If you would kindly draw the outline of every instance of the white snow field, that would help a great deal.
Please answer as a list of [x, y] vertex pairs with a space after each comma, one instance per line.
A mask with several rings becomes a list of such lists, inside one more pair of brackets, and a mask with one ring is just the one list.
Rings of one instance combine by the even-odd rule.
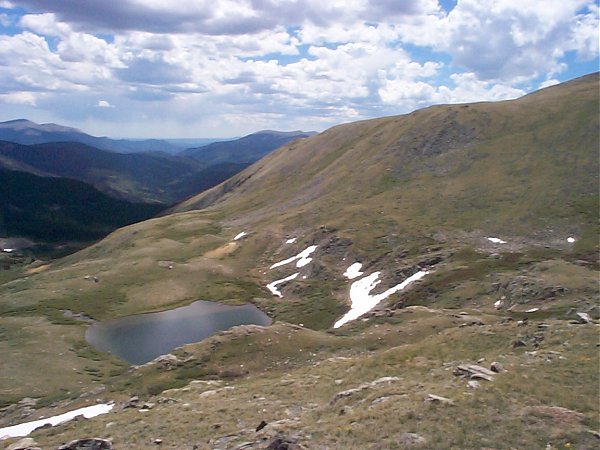
[[380, 282], [379, 278], [380, 272], [375, 272], [353, 283], [350, 289], [351, 309], [341, 318], [334, 323], [334, 328], [338, 328], [350, 321], [356, 319], [369, 311], [380, 302], [395, 293], [403, 289], [411, 283], [422, 278], [430, 272], [427, 271], [419, 271], [406, 279], [401, 283], [379, 294], [371, 296], [370, 293]]

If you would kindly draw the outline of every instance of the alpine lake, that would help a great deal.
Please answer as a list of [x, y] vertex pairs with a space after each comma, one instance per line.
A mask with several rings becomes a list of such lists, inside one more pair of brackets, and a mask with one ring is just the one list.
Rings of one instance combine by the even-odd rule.
[[187, 306], [161, 312], [142, 314], [122, 317], [92, 324], [86, 331], [85, 337], [88, 343], [98, 350], [111, 353], [131, 364], [138, 365], [146, 363], [185, 344], [198, 342], [216, 333], [238, 325], [269, 325], [273, 322], [268, 316], [253, 305], [233, 306], [199, 300]]

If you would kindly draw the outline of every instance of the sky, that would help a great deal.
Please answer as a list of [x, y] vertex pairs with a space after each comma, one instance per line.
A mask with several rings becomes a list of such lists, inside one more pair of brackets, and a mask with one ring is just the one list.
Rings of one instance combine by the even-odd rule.
[[56, 122], [99, 136], [139, 138], [184, 138], [241, 136], [261, 129], [320, 131], [336, 124], [405, 113], [434, 104], [513, 99], [543, 87], [598, 71], [599, 11], [597, 0], [191, 0], [182, 1], [162, 0], [0, 0], [0, 121], [24, 118], [40, 123]]

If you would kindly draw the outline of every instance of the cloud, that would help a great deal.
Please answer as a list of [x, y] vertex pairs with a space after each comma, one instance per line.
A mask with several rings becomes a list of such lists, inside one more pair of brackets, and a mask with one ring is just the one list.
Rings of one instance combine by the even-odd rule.
[[559, 84], [559, 80], [555, 79], [549, 79], [539, 84], [538, 88], [541, 89]]
[[455, 8], [445, 17], [428, 16], [424, 22], [403, 28], [401, 32], [403, 40], [419, 45], [426, 45], [451, 55], [454, 64], [476, 74], [482, 80], [500, 79], [509, 82], [519, 82], [537, 77], [546, 72], [558, 73], [563, 69], [559, 62], [567, 51], [575, 51], [584, 58], [598, 57], [598, 8], [589, 0], [532, 0], [525, 2], [515, 2], [511, 0], [459, 0]]
[[104, 0], [100, 2], [82, 2], [78, 0], [62, 0], [58, 2], [48, 2], [44, 0], [20, 0], [13, 2], [36, 12], [52, 12], [62, 21], [70, 23], [76, 28], [118, 32], [133, 31], [144, 31], [154, 33], [199, 33], [209, 35], [232, 35], [251, 34], [281, 26], [298, 26], [310, 23], [319, 26], [325, 26], [340, 22], [351, 23], [366, 21], [377, 21], [440, 11], [440, 7], [435, 0], [426, 0], [418, 2], [383, 0], [334, 0], [325, 2], [316, 0], [249, 0], [243, 1], [221, 0], [191, 0], [177, 5], [167, 0], [140, 1], [134, 0]]
[[35, 93], [31, 92], [10, 92], [12, 93], [0, 94], [0, 103], [12, 104], [17, 105], [21, 105], [36, 106], [38, 97]]
[[[93, 126], [96, 133], [110, 135], [110, 130], [98, 131], [101, 126], [143, 133], [234, 135], [260, 128], [320, 128], [344, 121], [401, 113], [432, 104], [515, 98], [537, 87], [572, 77], [570, 68], [598, 58], [598, 6], [590, 0], [532, 0], [521, 4], [510, 0], [458, 0], [453, 8], [442, 8], [437, 0], [198, 0], [177, 3], [165, 0], [105, 0], [100, 2], [15, 0], [0, 18], [10, 23], [11, 32], [0, 36], [0, 102], [31, 107], [32, 116], [42, 110], [77, 127]], [[110, 102], [117, 98], [119, 107], [107, 111]], [[10, 107], [0, 114], [10, 114]]]
[[107, 101], [105, 100], [99, 100], [96, 105], [97, 107], [102, 108], [114, 108], [114, 106]]

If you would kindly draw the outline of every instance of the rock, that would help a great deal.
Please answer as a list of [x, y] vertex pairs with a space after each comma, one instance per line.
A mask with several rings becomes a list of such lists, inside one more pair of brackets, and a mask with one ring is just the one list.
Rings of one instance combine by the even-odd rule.
[[343, 398], [351, 396], [366, 389], [372, 388], [380, 384], [395, 382], [401, 380], [397, 377], [382, 377], [378, 379], [371, 382], [361, 384], [359, 387], [343, 391], [337, 393], [330, 402], [331, 406], [339, 400]]
[[519, 339], [518, 339], [514, 341], [513, 342], [512, 344], [513, 348], [521, 347], [525, 347], [526, 345], [526, 344], [523, 340]]
[[255, 431], [257, 432], [261, 430], [265, 427], [267, 426], [267, 421], [266, 423], [263, 419], [256, 428]]
[[139, 398], [137, 395], [133, 395], [124, 406], [124, 408], [137, 408], [139, 402]]
[[588, 324], [592, 322], [592, 320], [590, 316], [586, 313], [582, 312], [577, 312], [576, 314], [577, 318], [576, 319], [579, 323], [584, 324]]
[[155, 404], [156, 403], [146, 402], [142, 404], [141, 409], [144, 410], [149, 410], [153, 408], [154, 408]]
[[160, 367], [159, 368], [168, 370], [173, 368], [177, 366], [180, 360], [174, 355], [170, 354], [166, 354], [164, 355], [160, 355], [151, 362], [155, 364]]
[[279, 437], [272, 440], [266, 448], [266, 450], [301, 450], [300, 444], [299, 446], [296, 441], [292, 439], [283, 437]]
[[428, 441], [425, 438], [415, 433], [403, 433], [399, 438], [399, 443], [402, 447], [419, 446], [424, 444]]
[[218, 390], [209, 390], [202, 392], [199, 396], [200, 398], [204, 398], [217, 394]]
[[480, 384], [478, 381], [474, 380], [469, 380], [467, 384], [468, 387], [472, 389], [476, 389], [480, 388]]
[[588, 433], [592, 434], [595, 437], [600, 440], [600, 432], [593, 430], [588, 430]]
[[345, 415], [352, 410], [352, 408], [348, 406], [344, 406], [339, 410], [338, 415], [343, 416], [341, 415]]
[[470, 364], [468, 365], [459, 365], [453, 369], [453, 374], [457, 376], [469, 377], [471, 379], [483, 379], [489, 381], [493, 381], [494, 372], [484, 367], [478, 365]]
[[495, 373], [500, 373], [504, 371], [505, 370], [502, 364], [498, 362], [495, 361], [490, 364], [490, 370]]
[[25, 397], [18, 402], [18, 404], [24, 407], [33, 407], [37, 404], [37, 400], [32, 398], [26, 397]]
[[163, 439], [157, 438], [155, 439], [153, 440], [155, 441], [153, 441], [155, 445], [161, 445], [163, 441], [161, 440]]
[[113, 450], [112, 443], [108, 440], [97, 438], [89, 438], [85, 439], [82, 439], [70, 441], [70, 442], [59, 447], [58, 446], [58, 450]]
[[448, 398], [432, 394], [428, 394], [427, 398], [425, 400], [426, 402], [433, 403], [439, 403], [449, 405], [454, 405], [454, 401]]
[[342, 398], [349, 397], [357, 393], [362, 391], [362, 389], [358, 388], [353, 388], [355, 389], [351, 389], [344, 391], [338, 392], [333, 398], [330, 402], [332, 405]]
[[24, 438], [6, 448], [6, 450], [32, 450], [36, 448], [37, 444], [34, 439], [30, 438]]
[[158, 266], [162, 268], [173, 269], [173, 268], [175, 265], [176, 264], [172, 261], [166, 260], [161, 260], [163, 261], [158, 261]]
[[[573, 319], [571, 323], [580, 324], [585, 324], [592, 323], [593, 320], [589, 313], [583, 312], [579, 312], [574, 308], [572, 308], [567, 312], [566, 317], [569, 319]], [[598, 308], [594, 307], [589, 310], [594, 315], [594, 310]]]

